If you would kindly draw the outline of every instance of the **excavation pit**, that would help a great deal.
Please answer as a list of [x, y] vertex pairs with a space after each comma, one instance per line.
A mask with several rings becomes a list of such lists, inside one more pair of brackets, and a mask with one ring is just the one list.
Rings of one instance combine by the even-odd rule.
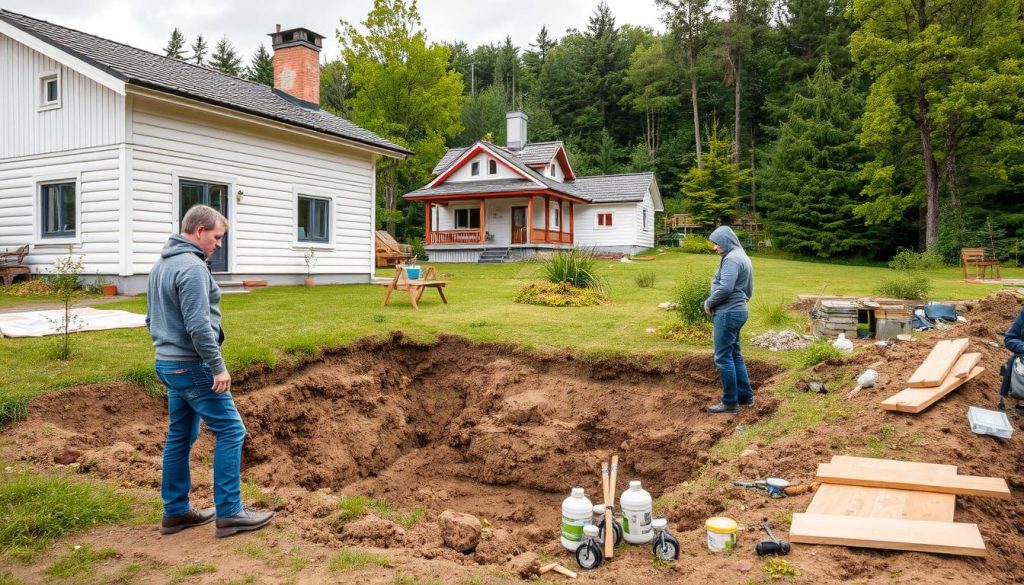
[[[396, 510], [424, 509], [426, 519], [435, 521], [445, 509], [472, 514], [506, 531], [514, 541], [539, 544], [556, 543], [561, 501], [573, 486], [582, 486], [595, 504], [601, 500], [600, 461], [619, 455], [618, 492], [636, 478], [655, 496], [689, 478], [708, 459], [708, 449], [724, 436], [771, 413], [775, 401], [761, 396], [757, 405], [734, 416], [708, 416], [702, 409], [719, 398], [719, 378], [709, 354], [657, 361], [642, 357], [583, 359], [566, 352], [543, 355], [522, 352], [505, 345], [481, 345], [457, 338], [443, 338], [429, 345], [411, 343], [397, 335], [384, 341], [364, 341], [297, 364], [240, 376], [233, 391], [248, 432], [243, 459], [243, 477], [266, 492], [284, 495], [283, 512], [306, 519], [301, 526], [344, 540], [358, 537], [338, 523], [335, 510], [323, 503], [333, 497], [362, 495], [385, 500]], [[27, 460], [87, 466], [91, 473], [155, 487], [166, 426], [166, 403], [129, 384], [75, 388], [34, 401], [28, 420], [16, 426], [35, 429], [24, 446]], [[213, 439], [205, 429], [193, 453], [196, 501], [210, 499], [209, 473]], [[778, 371], [778, 367], [756, 361], [748, 365], [755, 388]], [[369, 535], [373, 545], [382, 545], [380, 530]]]

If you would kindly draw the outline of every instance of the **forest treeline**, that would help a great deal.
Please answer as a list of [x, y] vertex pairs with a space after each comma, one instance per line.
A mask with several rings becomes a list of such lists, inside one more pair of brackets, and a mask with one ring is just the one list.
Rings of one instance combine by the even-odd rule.
[[[577, 27], [558, 34], [547, 29], [539, 13], [535, 41], [521, 48], [508, 37], [481, 46], [431, 40], [423, 27], [414, 0], [378, 0], [360, 26], [342, 20], [336, 34], [343, 49], [339, 59], [322, 65], [320, 105], [417, 152], [398, 164], [381, 161], [378, 181], [379, 223], [404, 240], [423, 238], [422, 207], [404, 202], [400, 196], [423, 185], [446, 148], [484, 139], [505, 144], [505, 112], [521, 109], [529, 115], [529, 141], [564, 140], [577, 175], [655, 171], [668, 213], [689, 213], [706, 229], [755, 211], [775, 249], [818, 258], [886, 259], [902, 247], [934, 250], [953, 263], [963, 246], [984, 246], [1009, 262], [1024, 254], [1024, 96], [1024, 0], [653, 0], [661, 12], [665, 32], [622, 23], [603, 1]], [[263, 46], [246, 68], [224, 38], [203, 65], [272, 85], [272, 66]], [[201, 36], [187, 55], [183, 36], [176, 28], [165, 53], [196, 62], [196, 48], [206, 51]]]

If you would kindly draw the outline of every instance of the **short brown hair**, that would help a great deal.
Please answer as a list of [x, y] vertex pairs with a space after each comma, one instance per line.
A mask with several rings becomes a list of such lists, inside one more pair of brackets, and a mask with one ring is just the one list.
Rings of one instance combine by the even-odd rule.
[[181, 233], [194, 234], [199, 227], [209, 230], [214, 229], [218, 224], [222, 224], [226, 229], [229, 225], [228, 220], [218, 211], [206, 205], [195, 205], [188, 210], [181, 222]]

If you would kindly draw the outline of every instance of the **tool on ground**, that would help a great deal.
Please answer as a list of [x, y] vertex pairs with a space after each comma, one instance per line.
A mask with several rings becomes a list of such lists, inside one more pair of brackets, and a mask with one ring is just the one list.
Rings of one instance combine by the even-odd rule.
[[[602, 504], [595, 504], [593, 507], [593, 518], [592, 523], [598, 527], [599, 531], [599, 539], [603, 544], [605, 537], [606, 522], [605, 521], [605, 506]], [[613, 519], [612, 525], [613, 529], [614, 546], [618, 546], [623, 539], [624, 533], [622, 525], [617, 519]]]
[[847, 395], [848, 399], [853, 397], [859, 393], [864, 388], [870, 388], [874, 386], [878, 378], [878, 374], [876, 370], [872, 368], [867, 368], [857, 379], [857, 384], [853, 390]]
[[591, 524], [585, 526], [583, 530], [583, 536], [584, 540], [580, 547], [576, 549], [575, 554], [576, 561], [580, 568], [584, 570], [590, 570], [595, 569], [600, 566], [604, 558], [598, 538], [599, 530], [597, 526]]
[[652, 525], [655, 535], [652, 546], [655, 557], [663, 561], [670, 561], [677, 560], [680, 552], [680, 546], [678, 540], [671, 534], [667, 530], [667, 518], [657, 518], [652, 521]]
[[767, 520], [762, 520], [760, 527], [767, 533], [769, 540], [758, 542], [755, 548], [757, 555], [787, 555], [791, 550], [791, 544], [787, 541], [777, 539], [772, 532], [768, 524]]
[[752, 482], [734, 481], [732, 484], [738, 487], [746, 487], [750, 488], [761, 489], [767, 492], [772, 498], [781, 498], [786, 496], [785, 489], [791, 485], [787, 480], [775, 477], [770, 477], [763, 480], [759, 480]]
[[783, 489], [783, 491], [786, 496], [795, 496], [807, 493], [813, 493], [817, 491], [820, 482], [813, 482], [808, 484], [803, 484], [791, 485]]
[[[615, 499], [615, 486], [618, 468], [618, 456], [613, 454], [610, 467], [606, 463], [602, 463], [602, 477], [605, 481], [604, 484], [605, 522], [605, 526], [612, 526], [614, 522], [614, 516], [613, 512]], [[610, 559], [614, 557], [614, 538], [606, 538], [604, 541], [604, 557]], [[605, 469], [610, 469], [610, 473], [606, 474]]]

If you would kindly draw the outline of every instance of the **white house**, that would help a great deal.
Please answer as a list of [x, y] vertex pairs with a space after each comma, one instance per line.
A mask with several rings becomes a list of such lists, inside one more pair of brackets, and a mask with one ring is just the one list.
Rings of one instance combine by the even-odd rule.
[[204, 202], [221, 210], [232, 222], [225, 245], [209, 264], [218, 280], [266, 279], [273, 283], [298, 283], [306, 273], [305, 252], [316, 249], [315, 274], [320, 283], [367, 282], [374, 269], [375, 169], [378, 156], [404, 158], [410, 151], [319, 108], [319, 54], [323, 37], [303, 28], [272, 32], [274, 52], [274, 88], [234, 77], [19, 14], [0, 11], [0, 248], [32, 245], [26, 262], [42, 274], [69, 246], [84, 257], [86, 276], [102, 275], [128, 293], [143, 291], [148, 273], [169, 235], [178, 231], [180, 218], [191, 205]]
[[531, 257], [539, 252], [574, 247], [583, 247], [602, 252], [636, 253], [654, 247], [654, 213], [664, 210], [654, 173], [636, 173], [583, 177], [575, 176], [562, 142], [527, 143], [527, 114], [513, 111], [506, 116], [508, 127], [508, 144], [505, 148], [481, 140], [466, 148], [449, 149], [433, 170], [434, 179], [424, 187], [403, 196], [408, 200], [425, 202], [426, 219], [426, 249], [433, 262], [493, 262]]

